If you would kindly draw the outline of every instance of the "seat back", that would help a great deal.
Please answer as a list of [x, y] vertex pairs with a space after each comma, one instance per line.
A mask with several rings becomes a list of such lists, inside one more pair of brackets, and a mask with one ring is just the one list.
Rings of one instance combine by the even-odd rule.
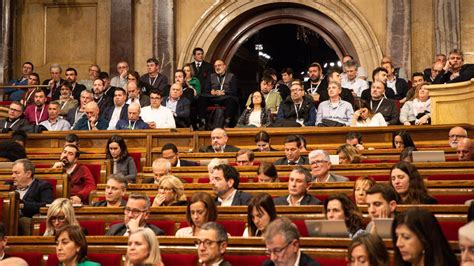
[[268, 257], [265, 255], [225, 255], [223, 260], [229, 261], [231, 265], [236, 265], [255, 266], [260, 266]]
[[232, 236], [242, 236], [245, 229], [246, 224], [245, 221], [244, 221], [224, 220], [222, 221], [216, 221], [220, 224], [224, 226], [228, 233]]
[[43, 255], [42, 253], [34, 252], [9, 252], [8, 254], [12, 257], [19, 257], [23, 259], [27, 262], [29, 266], [40, 266], [42, 265]]
[[172, 254], [162, 253], [161, 256], [162, 256], [162, 260], [164, 265], [197, 265], [198, 261], [198, 256], [195, 254]]

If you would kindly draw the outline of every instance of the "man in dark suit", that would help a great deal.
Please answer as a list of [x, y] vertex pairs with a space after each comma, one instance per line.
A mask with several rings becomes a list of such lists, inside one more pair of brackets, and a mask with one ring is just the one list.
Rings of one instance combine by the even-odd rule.
[[179, 153], [178, 149], [176, 145], [172, 143], [168, 143], [164, 144], [161, 150], [161, 154], [163, 158], [169, 160], [169, 163], [170, 161], [172, 167], [189, 166], [199, 166], [199, 164], [200, 163], [191, 161], [185, 160], [179, 158]]
[[102, 112], [108, 107], [113, 105], [113, 97], [111, 98], [107, 96], [104, 92], [105, 92], [105, 82], [101, 79], [98, 78], [93, 81], [93, 86], [94, 100], [98, 105], [101, 112]]
[[284, 265], [313, 266], [319, 266], [320, 264], [304, 253], [300, 249], [300, 235], [296, 226], [287, 218], [277, 218], [268, 225], [265, 231], [264, 237], [266, 248], [267, 248], [266, 253], [271, 259], [264, 261], [263, 266]]
[[136, 229], [146, 227], [152, 229], [156, 235], [164, 235], [164, 231], [156, 226], [151, 224], [146, 223], [147, 218], [149, 217], [150, 201], [149, 197], [143, 194], [137, 193], [132, 193], [129, 197], [126, 206], [124, 210], [124, 222], [112, 225], [105, 235], [125, 236], [129, 236], [130, 232]]
[[331, 165], [329, 154], [323, 150], [312, 150], [308, 156], [309, 158], [311, 168], [312, 182], [345, 182], [350, 180], [346, 177], [329, 172]]
[[127, 184], [127, 179], [121, 174], [112, 174], [107, 177], [107, 181], [105, 189], [105, 200], [100, 201], [93, 204], [94, 207], [125, 207], [127, 202], [124, 198], [126, 192]]
[[[48, 85], [51, 87], [47, 88], [43, 88], [43, 89], [48, 97], [50, 97], [54, 100], [58, 100], [60, 95], [60, 90], [61, 84], [65, 82], [65, 80], [61, 78], [62, 71], [62, 67], [58, 64], [52, 64], [49, 68], [51, 78], [43, 81], [42, 85]], [[56, 97], [58, 98], [53, 98]]]
[[20, 213], [19, 230], [21, 235], [29, 235], [30, 231], [31, 217], [39, 213], [40, 208], [45, 206], [53, 201], [53, 191], [52, 186], [48, 181], [39, 180], [34, 178], [35, 168], [33, 163], [27, 159], [19, 159], [13, 163], [12, 172], [12, 177], [14, 189], [20, 194]]
[[122, 119], [126, 120], [128, 117], [128, 104], [125, 103], [127, 96], [126, 91], [122, 88], [116, 88], [114, 91], [114, 105], [106, 108], [102, 113], [102, 117], [107, 121], [108, 121], [108, 125], [107, 130], [115, 130], [117, 122]]
[[[68, 68], [65, 72], [66, 78], [67, 81], [71, 83], [73, 87], [72, 90], [72, 97], [78, 101], [80, 101], [81, 92], [87, 88], [83, 85], [77, 83], [77, 73], [76, 69], [72, 68]], [[54, 95], [52, 95], [53, 100], [59, 99], [60, 94], [60, 90], [57, 90]]]
[[285, 138], [284, 148], [285, 150], [285, 155], [286, 157], [281, 158], [274, 162], [274, 165], [308, 165], [309, 163], [308, 158], [304, 156], [301, 155], [300, 147], [301, 145], [301, 141], [299, 137], [295, 135], [290, 135]]
[[363, 94], [368, 91], [370, 92], [370, 98], [368, 102], [371, 108], [374, 113], [381, 113], [384, 117], [384, 118], [388, 125], [395, 125], [399, 124], [399, 115], [400, 111], [394, 100], [390, 99], [387, 95], [388, 95], [387, 91], [391, 91], [393, 95], [393, 90], [390, 89], [386, 90], [385, 84], [379, 81], [372, 82], [370, 90], [364, 90]]
[[131, 103], [128, 108], [128, 112], [127, 119], [121, 119], [117, 122], [116, 127], [117, 130], [132, 130], [149, 129], [149, 125], [143, 121], [143, 120], [140, 116], [140, 105], [137, 103]]
[[126, 90], [128, 94], [128, 98], [126, 102], [126, 103], [130, 105], [130, 104], [135, 102], [139, 103], [141, 107], [149, 106], [151, 102], [149, 96], [145, 94], [142, 94], [140, 89], [138, 87], [137, 83], [135, 82], [130, 81], [126, 86]]
[[103, 117], [99, 116], [100, 111], [98, 106], [96, 102], [93, 101], [86, 104], [84, 110], [86, 114], [87, 115], [81, 117], [73, 128], [73, 130], [106, 130], [108, 121], [106, 121]]
[[449, 54], [447, 62], [443, 69], [443, 72], [439, 73], [433, 82], [433, 84], [455, 83], [458, 82], [467, 81], [474, 78], [474, 64], [464, 64], [463, 52], [457, 49], [453, 49]]
[[212, 152], [216, 153], [223, 152], [236, 152], [240, 150], [240, 149], [231, 145], [227, 145], [228, 137], [225, 130], [221, 128], [215, 128], [211, 133], [211, 139], [212, 145], [207, 146], [199, 148], [199, 152]]
[[202, 88], [205, 85], [208, 78], [214, 71], [212, 65], [208, 62], [204, 61], [204, 50], [201, 48], [197, 47], [193, 49], [193, 53], [194, 61], [191, 65], [195, 74], [195, 76], [200, 82]]
[[222, 164], [215, 167], [212, 173], [212, 177], [210, 182], [213, 186], [213, 190], [216, 192], [217, 196], [215, 200], [216, 204], [223, 206], [236, 206], [247, 205], [252, 196], [245, 192], [238, 190], [240, 179], [240, 175], [238, 171], [233, 166]]
[[275, 205], [287, 205], [291, 206], [310, 205], [317, 205], [321, 204], [321, 201], [308, 193], [311, 186], [311, 174], [308, 169], [301, 166], [298, 166], [292, 170], [289, 177], [288, 186], [289, 195], [276, 198], [274, 200]]
[[229, 262], [224, 260], [224, 256], [228, 243], [228, 236], [227, 232], [223, 226], [215, 222], [208, 222], [203, 224], [197, 236], [197, 240], [194, 241], [197, 247], [199, 260], [200, 265], [209, 265], [228, 266], [232, 266]]

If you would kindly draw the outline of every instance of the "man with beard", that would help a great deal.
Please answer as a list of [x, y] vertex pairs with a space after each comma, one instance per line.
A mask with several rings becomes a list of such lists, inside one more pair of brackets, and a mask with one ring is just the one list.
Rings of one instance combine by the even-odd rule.
[[316, 62], [314, 62], [309, 66], [308, 71], [309, 79], [308, 81], [304, 83], [304, 88], [306, 93], [311, 96], [314, 102], [315, 102], [319, 101], [319, 97], [321, 93], [321, 91], [326, 90], [328, 85], [326, 80], [323, 78], [322, 73], [322, 68], [320, 64]]
[[93, 176], [89, 169], [85, 166], [78, 163], [80, 152], [78, 147], [71, 144], [69, 144], [64, 146], [63, 152], [61, 153], [59, 162], [54, 163], [53, 168], [61, 168], [64, 172], [68, 174], [70, 182], [70, 191], [71, 199], [73, 204], [87, 204], [90, 192], [96, 189], [96, 184]]
[[20, 129], [29, 124], [27, 120], [22, 117], [24, 107], [23, 106], [23, 105], [16, 101], [15, 101], [10, 104], [8, 111], [8, 117], [5, 119], [1, 119], [0, 122], [0, 131], [2, 132], [6, 132], [11, 130], [14, 131], [20, 130]]
[[450, 147], [455, 148], [458, 146], [458, 142], [463, 139], [467, 137], [467, 132], [464, 128], [457, 126], [452, 128], [451, 128], [448, 135], [449, 139], [448, 141], [450, 146]]
[[94, 101], [98, 104], [99, 108], [99, 109], [102, 113], [107, 107], [112, 105], [113, 103], [113, 99], [106, 96], [104, 92], [105, 90], [105, 82], [101, 79], [98, 78], [93, 81], [93, 85]]
[[31, 124], [38, 125], [43, 121], [47, 120], [48, 118], [48, 106], [45, 104], [47, 99], [44, 91], [40, 89], [37, 89], [34, 94], [34, 105], [30, 105], [26, 107], [25, 113], [25, 117], [27, 121]]
[[[65, 72], [66, 78], [67, 81], [71, 83], [73, 87], [72, 90], [72, 94], [73, 98], [79, 101], [81, 96], [81, 92], [87, 88], [83, 85], [76, 82], [77, 78], [77, 73], [76, 69], [72, 68], [68, 68]], [[59, 99], [60, 95], [60, 91], [58, 89], [57, 91], [52, 97], [53, 101]]]
[[[285, 100], [280, 104], [277, 115], [277, 119], [273, 125], [274, 126], [292, 127], [307, 126], [314, 126], [316, 121], [316, 109], [311, 97], [305, 95], [304, 90], [300, 81], [295, 80], [292, 84], [290, 89], [291, 95]], [[319, 99], [319, 94], [317, 96]]]
[[224, 152], [236, 152], [240, 150], [240, 149], [231, 145], [227, 145], [228, 137], [225, 130], [221, 128], [215, 128], [211, 133], [211, 139], [212, 145], [207, 146], [199, 148], [199, 152], [213, 152], [217, 153]]
[[388, 125], [397, 125], [399, 122], [399, 110], [395, 103], [395, 101], [391, 99], [385, 97], [385, 87], [383, 83], [379, 81], [374, 81], [371, 86], [370, 93], [371, 97], [369, 101], [368, 101], [373, 112], [376, 113], [381, 113], [384, 117], [384, 118]]
[[[369, 88], [372, 88], [372, 84], [377, 81], [382, 83], [382, 84], [384, 88], [384, 97], [391, 99], [395, 99], [395, 94], [393, 90], [391, 89], [387, 89], [388, 73], [388, 72], [385, 68], [381, 67], [377, 67], [372, 73], [372, 78], [373, 82], [371, 84], [369, 81]], [[371, 89], [367, 89], [362, 92], [361, 97], [362, 99], [368, 101], [366, 102], [370, 102], [371, 96]]]
[[93, 64], [89, 66], [88, 73], [88, 79], [80, 80], [79, 82], [85, 86], [87, 90], [92, 90], [93, 88], [93, 83], [95, 80], [95, 79], [99, 78], [99, 73], [101, 72], [100, 68], [97, 64]]
[[216, 204], [223, 206], [238, 206], [247, 205], [252, 196], [248, 193], [238, 190], [240, 179], [240, 175], [238, 171], [233, 166], [222, 164], [215, 167], [210, 180], [210, 182], [213, 186], [213, 189], [216, 193], [217, 197], [215, 200]]
[[36, 73], [31, 73], [29, 76], [28, 81], [28, 85], [33, 86], [29, 88], [23, 96], [20, 102], [25, 106], [27, 106], [34, 103], [34, 93], [37, 88], [37, 87], [33, 85], [39, 85], [39, 83], [40, 79], [38, 74]]

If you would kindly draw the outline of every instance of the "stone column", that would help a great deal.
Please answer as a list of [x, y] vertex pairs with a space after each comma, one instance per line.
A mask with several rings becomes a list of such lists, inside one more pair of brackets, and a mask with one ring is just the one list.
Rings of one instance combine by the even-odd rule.
[[434, 0], [435, 6], [434, 8], [435, 12], [435, 53], [443, 53], [448, 55], [449, 51], [455, 48], [460, 48], [460, 19], [459, 0]]
[[174, 79], [175, 59], [175, 36], [174, 13], [174, 5], [173, 0], [154, 0], [153, 9], [153, 55], [160, 61], [161, 67], [160, 72], [168, 76], [170, 83], [172, 83]]
[[129, 62], [130, 69], [134, 69], [134, 38], [133, 27], [134, 23], [133, 14], [133, 7], [132, 0], [111, 0], [110, 43], [110, 76], [116, 76], [118, 73], [116, 67], [117, 63], [123, 60]]
[[14, 13], [14, 8], [15, 0], [3, 0], [0, 6], [0, 11], [1, 17], [0, 21], [1, 35], [1, 43], [0, 45], [1, 49], [0, 56], [0, 83], [7, 83], [11, 79], [13, 74], [12, 70], [13, 64], [13, 47]]
[[402, 67], [406, 69], [408, 77], [410, 76], [411, 70], [411, 64], [410, 66], [411, 58], [411, 9], [410, 0], [387, 0], [387, 36], [386, 55], [390, 57], [396, 67]]

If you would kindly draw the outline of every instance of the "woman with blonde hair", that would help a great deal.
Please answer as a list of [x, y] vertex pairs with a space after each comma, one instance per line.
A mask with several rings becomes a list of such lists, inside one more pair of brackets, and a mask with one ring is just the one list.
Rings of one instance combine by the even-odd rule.
[[359, 154], [359, 150], [353, 146], [349, 144], [344, 144], [338, 147], [336, 152], [339, 157], [339, 164], [345, 164], [360, 163], [361, 161], [361, 155]]
[[126, 259], [125, 266], [140, 265], [145, 265], [160, 266], [164, 265], [162, 261], [159, 247], [159, 243], [154, 232], [148, 228], [139, 228], [130, 232], [128, 240]]
[[355, 181], [354, 186], [353, 194], [356, 205], [365, 205], [366, 203], [366, 193], [371, 187], [375, 185], [376, 182], [371, 178], [369, 177], [364, 176], [360, 177]]
[[164, 206], [186, 206], [187, 204], [186, 197], [184, 193], [184, 186], [182, 182], [178, 177], [171, 175], [166, 175], [161, 177], [158, 184], [159, 186], [158, 193], [155, 198], [153, 202], [153, 207]]
[[75, 216], [75, 212], [70, 199], [64, 198], [59, 198], [54, 200], [48, 209], [46, 221], [46, 228], [44, 236], [54, 236], [57, 230], [66, 225], [75, 225], [81, 227]]

